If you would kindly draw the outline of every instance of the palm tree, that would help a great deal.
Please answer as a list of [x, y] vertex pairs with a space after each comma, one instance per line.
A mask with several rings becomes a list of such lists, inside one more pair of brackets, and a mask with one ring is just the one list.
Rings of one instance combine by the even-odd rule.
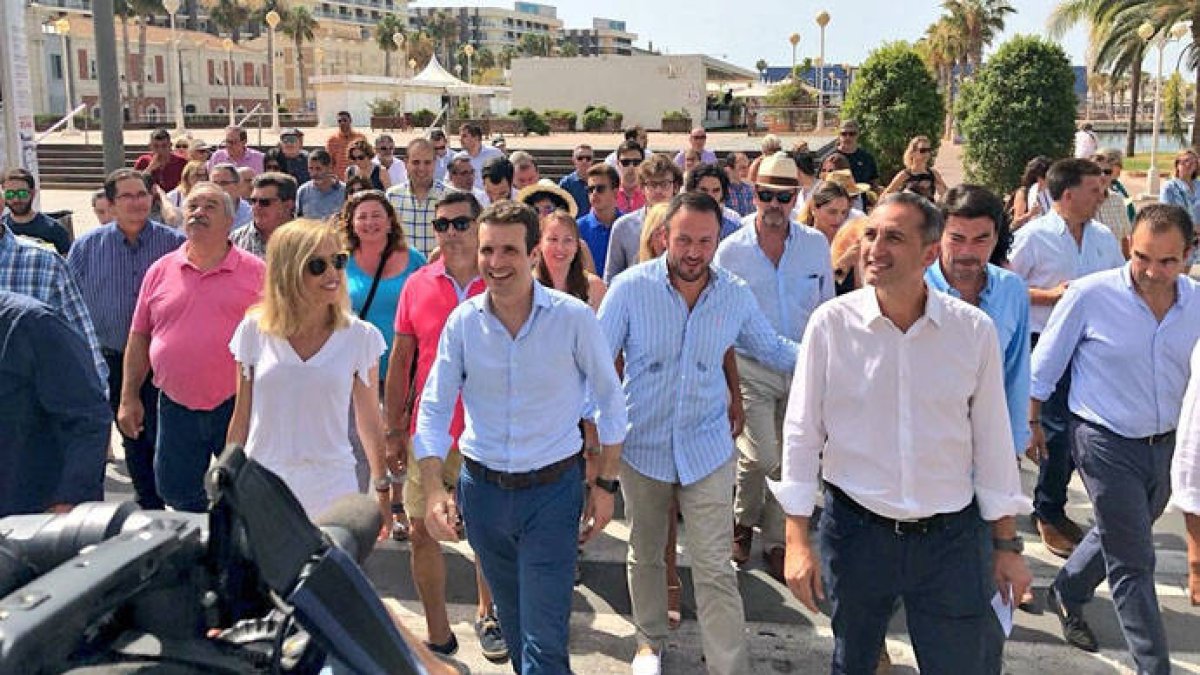
[[760, 75], [760, 81], [764, 78], [765, 72], [769, 65], [765, 59], [760, 58], [756, 61], [755, 66]]
[[982, 66], [982, 54], [985, 47], [990, 45], [995, 37], [1005, 29], [1004, 15], [1016, 12], [1007, 0], [944, 0], [943, 7], [947, 12], [950, 23], [957, 28], [964, 42], [965, 64], [971, 66], [975, 72]]
[[399, 50], [393, 35], [398, 34], [405, 37], [405, 22], [394, 14], [386, 14], [377, 23], [375, 35], [377, 45], [385, 54], [385, 77], [391, 77], [391, 53]]
[[249, 21], [251, 17], [252, 9], [246, 4], [237, 0], [200, 0], [201, 4], [206, 8], [211, 22], [219, 31], [228, 33], [232, 42], [239, 43], [241, 30]]
[[282, 32], [293, 40], [296, 57], [299, 80], [300, 96], [302, 109], [307, 110], [308, 101], [305, 69], [303, 53], [303, 44], [314, 40], [318, 23], [306, 6], [300, 5], [290, 10], [280, 25]]
[[928, 27], [924, 36], [919, 42], [919, 53], [923, 54], [928, 67], [933, 70], [938, 83], [946, 100], [946, 117], [944, 127], [944, 137], [949, 138], [952, 131], [954, 104], [958, 87], [965, 70], [960, 67], [958, 73], [958, 80], [955, 79], [955, 67], [964, 61], [966, 50], [965, 41], [962, 34], [947, 15]]
[[114, 14], [121, 20], [123, 64], [125, 87], [125, 95], [124, 106], [129, 112], [133, 112], [136, 102], [133, 77], [134, 73], [130, 56], [128, 20], [133, 13], [133, 9], [129, 0], [114, 0]]
[[497, 62], [495, 53], [487, 47], [480, 47], [476, 52], [474, 59], [477, 66], [481, 71], [496, 67]]
[[575, 57], [579, 55], [579, 50], [577, 45], [573, 42], [566, 40], [559, 41], [559, 47], [558, 51], [560, 56], [565, 57]]
[[128, 4], [132, 13], [138, 17], [138, 53], [134, 63], [134, 75], [137, 79], [134, 111], [139, 116], [144, 113], [145, 97], [147, 42], [147, 26], [153, 17], [167, 14], [161, 0], [129, 0]]
[[450, 64], [450, 57], [449, 46], [452, 40], [457, 40], [459, 33], [458, 23], [452, 14], [444, 10], [439, 10], [428, 17], [424, 24], [424, 30], [436, 45], [440, 61], [444, 64]]
[[517, 49], [511, 45], [505, 45], [500, 54], [498, 60], [498, 64], [505, 70], [511, 69], [512, 61], [517, 55], [518, 53]]
[[[1200, 90], [1200, 0], [1150, 0], [1142, 4], [1150, 5], [1148, 21], [1158, 30], [1154, 39], [1181, 22], [1190, 22], [1190, 40], [1185, 49], [1188, 67], [1195, 72], [1195, 84]], [[1200, 125], [1193, 125], [1191, 145], [1195, 146], [1200, 143]]]

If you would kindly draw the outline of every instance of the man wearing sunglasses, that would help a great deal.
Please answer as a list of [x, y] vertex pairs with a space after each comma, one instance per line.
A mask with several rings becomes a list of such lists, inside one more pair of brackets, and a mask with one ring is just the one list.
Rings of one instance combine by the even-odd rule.
[[[834, 297], [834, 285], [828, 241], [819, 231], [793, 223], [789, 215], [799, 189], [796, 163], [787, 153], [780, 152], [764, 157], [755, 180], [753, 201], [756, 211], [743, 219], [743, 226], [720, 243], [714, 263], [744, 279], [771, 325], [779, 334], [799, 343], [810, 316], [820, 304]], [[782, 420], [791, 387], [792, 373], [775, 371], [742, 348], [737, 349], [737, 364], [746, 416], [745, 430], [736, 440], [738, 453], [734, 501], [733, 562], [741, 566], [749, 560], [755, 526], [759, 528], [763, 542], [762, 550], [767, 572], [783, 583], [785, 542], [785, 515], [780, 505], [767, 488], [766, 479], [779, 480], [782, 454]]]
[[245, 129], [237, 125], [225, 128], [224, 147], [213, 153], [209, 159], [208, 166], [211, 174], [216, 165], [223, 163], [230, 163], [237, 167], [248, 167], [254, 170], [256, 174], [263, 172], [264, 154], [260, 151], [249, 147], [247, 141], [247, 133]]
[[707, 133], [705, 129], [700, 126], [691, 130], [689, 137], [689, 147], [678, 152], [674, 157], [674, 161], [680, 168], [684, 167], [685, 158], [688, 149], [700, 153], [700, 163], [705, 164], [716, 164], [717, 158], [713, 151], [706, 148]]
[[588, 246], [596, 267], [595, 274], [603, 278], [611, 231], [615, 221], [624, 214], [616, 205], [616, 194], [619, 178], [617, 170], [607, 163], [593, 164], [586, 174], [586, 192], [591, 198], [590, 212], [577, 219], [581, 238]]
[[297, 186], [295, 179], [287, 174], [279, 172], [266, 172], [255, 177], [249, 202], [252, 208], [253, 218], [252, 222], [237, 228], [231, 234], [231, 241], [237, 246], [261, 259], [265, 259], [266, 247], [271, 234], [280, 226], [292, 219], [294, 215]]
[[60, 223], [34, 208], [34, 202], [37, 195], [35, 177], [29, 172], [20, 168], [7, 171], [3, 177], [4, 202], [8, 205], [8, 211], [0, 220], [2, 224], [15, 234], [32, 238], [52, 244], [59, 255], [66, 256], [71, 245], [71, 234]]
[[407, 171], [404, 162], [395, 157], [396, 144], [394, 140], [390, 135], [384, 134], [377, 137], [375, 143], [376, 154], [371, 163], [378, 165], [387, 172], [390, 180], [389, 185], [400, 185], [407, 181]]
[[139, 392], [150, 371], [160, 391], [158, 402], [158, 444], [154, 470], [159, 493], [167, 505], [178, 511], [203, 512], [209, 506], [203, 480], [211, 459], [222, 451], [233, 410], [238, 371], [228, 344], [248, 308], [260, 299], [265, 275], [265, 263], [228, 241], [234, 218], [234, 200], [216, 184], [202, 181], [193, 187], [185, 200], [184, 245], [155, 262], [147, 271], [139, 293], [125, 349], [123, 380], [117, 423], [124, 435], [135, 438], [144, 432], [146, 412]]
[[289, 128], [282, 131], [280, 138], [277, 156], [282, 170], [293, 177], [298, 185], [302, 185], [310, 179], [308, 168], [308, 154], [303, 148], [303, 133], [297, 128]]
[[471, 193], [482, 206], [486, 206], [491, 203], [488, 195], [483, 189], [475, 187], [475, 173], [474, 168], [467, 157], [458, 156], [451, 160], [446, 174], [449, 180], [438, 183], [447, 193], [453, 191]]
[[223, 162], [213, 166], [210, 170], [210, 180], [228, 194], [235, 205], [235, 214], [233, 226], [238, 227], [251, 222], [253, 218], [252, 210], [248, 202], [242, 198], [242, 187], [243, 177], [239, 172], [239, 168], [230, 162]]
[[594, 163], [594, 152], [591, 146], [586, 144], [580, 144], [573, 149], [572, 159], [574, 170], [559, 181], [559, 186], [571, 194], [578, 208], [578, 213], [586, 213], [590, 208], [590, 202], [586, 177], [588, 171]]
[[859, 146], [859, 138], [860, 132], [858, 123], [853, 120], [844, 120], [841, 125], [837, 143], [831, 152], [837, 152], [847, 157], [855, 182], [871, 184], [875, 188], [879, 187], [880, 176], [875, 158], [870, 152]]
[[657, 204], [669, 202], [683, 184], [683, 171], [664, 154], [653, 154], [639, 165], [637, 170], [638, 182], [645, 194], [646, 201], [644, 207], [620, 217], [613, 225], [605, 265], [604, 281], [608, 284], [618, 274], [637, 263], [641, 231], [647, 209]]
[[614, 152], [615, 160], [608, 163], [619, 171], [620, 177], [620, 183], [616, 191], [616, 206], [624, 213], [630, 213], [645, 206], [645, 195], [638, 183], [638, 168], [646, 156], [646, 149], [635, 141], [626, 141]]
[[1130, 254], [1130, 243], [1129, 239], [1132, 233], [1132, 224], [1126, 206], [1126, 200], [1114, 187], [1114, 180], [1115, 170], [1108, 150], [1100, 150], [1090, 158], [1101, 168], [1101, 181], [1103, 185], [1105, 197], [1097, 209], [1095, 219], [1110, 229], [1119, 242], [1124, 258], [1129, 260]]

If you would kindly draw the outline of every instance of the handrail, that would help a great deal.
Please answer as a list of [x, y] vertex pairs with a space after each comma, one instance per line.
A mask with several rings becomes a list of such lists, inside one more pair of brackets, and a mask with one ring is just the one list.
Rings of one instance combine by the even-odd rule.
[[448, 120], [448, 115], [450, 106], [447, 105], [442, 107], [438, 114], [428, 128], [430, 129], [441, 126], [445, 126], [444, 123], [440, 125], [437, 123], [445, 118]]
[[257, 113], [261, 109], [262, 105], [261, 103], [258, 103], [249, 111], [244, 115], [241, 121], [236, 123], [235, 126], [242, 127], [249, 118]]
[[66, 124], [69, 119], [82, 112], [87, 108], [87, 104], [82, 103], [71, 111], [67, 113], [57, 122], [41, 134], [35, 138], [34, 143], [36, 146], [38, 144], [52, 133], [56, 132], [59, 128]]

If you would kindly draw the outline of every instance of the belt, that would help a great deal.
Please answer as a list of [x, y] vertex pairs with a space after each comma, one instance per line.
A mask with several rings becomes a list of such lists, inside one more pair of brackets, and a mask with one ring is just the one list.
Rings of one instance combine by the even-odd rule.
[[959, 515], [971, 507], [970, 505], [957, 512], [936, 514], [925, 518], [906, 520], [897, 520], [880, 515], [868, 509], [855, 501], [833, 483], [825, 482], [826, 491], [843, 505], [855, 513], [866, 518], [891, 530], [897, 535], [925, 534], [939, 530], [952, 518]]
[[1139, 444], [1155, 445], [1166, 440], [1175, 434], [1176, 430], [1171, 430], [1164, 432], [1143, 437], [1126, 437], [1113, 431], [1106, 426], [1097, 424], [1083, 418], [1076, 414], [1072, 413], [1072, 417], [1078, 422], [1100, 429], [1113, 435], [1131, 442]]
[[582, 460], [582, 453], [576, 453], [566, 458], [532, 471], [513, 473], [494, 470], [467, 456], [463, 456], [464, 463], [470, 473], [475, 476], [506, 490], [521, 490], [553, 483]]

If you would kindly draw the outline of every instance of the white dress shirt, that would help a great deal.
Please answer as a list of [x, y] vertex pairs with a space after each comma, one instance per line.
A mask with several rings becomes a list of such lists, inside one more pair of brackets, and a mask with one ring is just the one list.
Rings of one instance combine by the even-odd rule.
[[[390, 166], [385, 169], [389, 175], [389, 186], [399, 185], [408, 182], [407, 172], [405, 163], [399, 159], [394, 159]], [[372, 163], [383, 168], [379, 158], [376, 157], [372, 159]]]
[[1176, 443], [1171, 472], [1172, 503], [1182, 511], [1193, 514], [1200, 514], [1200, 342], [1191, 355], [1191, 377], [1184, 396], [1176, 437]]
[[1002, 360], [993, 323], [979, 308], [929, 289], [924, 314], [904, 333], [881, 313], [874, 289], [868, 286], [823, 304], [814, 312], [802, 340], [784, 424], [784, 448], [781, 481], [770, 486], [784, 510], [791, 515], [809, 516], [818, 490], [818, 464], [829, 481], [862, 506], [879, 515], [901, 521], [960, 511], [976, 499], [985, 521], [1032, 511], [1030, 499], [1022, 493], [1002, 381]]

